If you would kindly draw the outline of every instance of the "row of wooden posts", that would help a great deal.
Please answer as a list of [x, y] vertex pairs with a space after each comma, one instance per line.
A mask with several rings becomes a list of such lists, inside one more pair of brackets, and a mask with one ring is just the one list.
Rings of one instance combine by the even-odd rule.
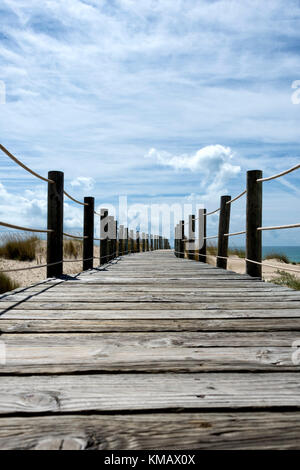
[[[207, 240], [215, 238], [217, 241], [217, 251], [216, 266], [227, 270], [229, 236], [233, 236], [237, 234], [229, 234], [230, 225], [231, 201], [231, 196], [225, 195], [220, 197], [219, 224], [218, 235], [214, 237], [207, 237], [207, 210], [202, 208], [203, 216], [201, 216], [201, 210], [199, 210], [198, 217], [199, 222], [198, 226], [201, 233], [197, 240], [203, 240], [203, 245], [197, 249], [196, 243], [194, 249], [190, 249], [195, 241], [195, 215], [189, 216], [188, 232], [185, 236], [185, 225], [183, 220], [179, 221], [175, 228], [175, 256], [181, 258], [185, 257], [202, 262], [207, 262]], [[244, 231], [246, 238], [246, 273], [253, 277], [262, 278], [262, 233], [261, 229], [262, 225], [262, 182], [256, 180], [262, 179], [262, 171], [259, 170], [247, 171], [246, 206], [246, 227]], [[186, 243], [190, 243], [188, 251], [186, 249]]]
[[151, 251], [170, 248], [169, 242], [167, 238], [160, 236], [132, 230], [122, 225], [120, 225], [118, 230], [118, 223], [113, 216], [108, 216], [108, 209], [101, 209], [100, 214], [100, 233], [101, 237], [100, 246], [100, 265], [102, 265], [118, 256], [122, 256], [132, 253]]
[[[94, 237], [95, 202], [93, 197], [84, 197], [83, 236], [74, 238], [83, 239], [83, 270], [93, 269], [94, 263], [94, 241], [100, 241], [100, 248], [99, 265], [105, 264], [118, 256], [122, 256], [130, 253], [150, 251], [170, 248], [168, 239], [158, 235], [135, 232], [121, 225], [118, 227], [118, 223], [113, 216], [109, 216], [107, 209], [101, 209], [100, 214], [100, 239]], [[63, 231], [64, 207], [64, 176], [63, 172], [51, 171], [47, 174], [49, 179], [55, 183], [48, 183], [48, 197], [47, 250], [47, 277], [60, 277], [63, 273], [63, 243], [64, 235]]]

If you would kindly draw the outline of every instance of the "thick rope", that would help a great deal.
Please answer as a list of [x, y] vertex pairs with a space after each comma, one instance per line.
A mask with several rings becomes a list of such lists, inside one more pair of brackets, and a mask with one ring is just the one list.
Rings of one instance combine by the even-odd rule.
[[76, 239], [86, 239], [89, 237], [85, 236], [77, 236], [63, 232], [63, 234], [64, 236]]
[[234, 198], [229, 200], [229, 201], [226, 202], [226, 204], [230, 204], [237, 200], [243, 196], [247, 193], [247, 190], [244, 190], [244, 191]]
[[90, 204], [82, 202], [77, 200], [70, 195], [64, 190], [64, 194], [71, 200], [76, 203], [84, 206], [88, 206]]
[[300, 227], [300, 223], [295, 223], [297, 224], [283, 225], [279, 226], [261, 227], [260, 227], [256, 229], [260, 231], [267, 230], [272, 230], [283, 229], [296, 228]]
[[57, 265], [62, 263], [62, 261], [57, 262], [48, 264], [39, 265], [28, 267], [13, 269], [1, 270], [0, 273], [6, 273], [10, 272], [23, 271], [27, 270], [43, 268], [45, 267]]
[[1, 150], [10, 158], [21, 167], [34, 176], [46, 182], [54, 184], [54, 181], [44, 177], [40, 175], [26, 166], [7, 150], [4, 146], [0, 144], [0, 150]]
[[282, 266], [282, 268], [278, 266], [261, 262], [259, 262], [245, 258], [244, 260], [248, 262], [253, 263], [258, 265], [262, 265], [260, 266], [265, 267], [263, 266], [275, 268], [278, 270], [284, 270], [298, 273], [299, 275], [300, 273], [300, 271], [292, 268], [288, 268], [284, 266]]
[[53, 230], [49, 230], [35, 229], [23, 227], [6, 223], [4, 222], [0, 222], [0, 225], [6, 227], [15, 229], [23, 231], [33, 232], [38, 233], [49, 233], [53, 232]]
[[239, 231], [241, 232], [227, 233], [223, 235], [226, 237], [234, 236], [238, 235], [241, 235], [246, 233], [246, 231]]
[[300, 164], [298, 164], [293, 167], [280, 173], [269, 177], [257, 179], [256, 181], [259, 182], [263, 182], [273, 180], [285, 175], [299, 169], [300, 168]]

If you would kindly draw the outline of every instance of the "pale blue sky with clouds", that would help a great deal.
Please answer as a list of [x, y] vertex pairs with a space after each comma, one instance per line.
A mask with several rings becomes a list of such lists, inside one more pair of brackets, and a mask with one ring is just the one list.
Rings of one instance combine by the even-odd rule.
[[[94, 195], [98, 204], [117, 203], [119, 194], [128, 196], [128, 203], [183, 203], [191, 199], [191, 195], [210, 210], [217, 207], [222, 194], [237, 195], [245, 186], [245, 172], [249, 169], [262, 169], [267, 176], [294, 165], [300, 161], [300, 106], [292, 103], [292, 83], [300, 78], [300, 0], [280, 0], [80, 0], [2, 0], [0, 7], [0, 79], [6, 84], [6, 104], [0, 104], [0, 142], [32, 168], [46, 175], [48, 170], [61, 170], [65, 172], [66, 190], [77, 197]], [[0, 161], [0, 218], [5, 221], [43, 227], [46, 222], [46, 186], [17, 167], [3, 154]], [[296, 223], [300, 220], [299, 201], [299, 172], [264, 185], [264, 225]], [[264, 234], [264, 244], [299, 244], [299, 229]], [[81, 208], [67, 202], [65, 227], [75, 229], [81, 225]], [[241, 200], [233, 206], [231, 230], [244, 229], [245, 200]], [[217, 217], [212, 217], [208, 225], [212, 235], [216, 231]]]

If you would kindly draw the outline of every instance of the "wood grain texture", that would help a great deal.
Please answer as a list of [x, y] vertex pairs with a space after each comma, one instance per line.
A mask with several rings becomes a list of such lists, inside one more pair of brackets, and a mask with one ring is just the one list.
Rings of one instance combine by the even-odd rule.
[[0, 450], [6, 450], [18, 449], [25, 450], [159, 450], [196, 449], [207, 450], [268, 449], [293, 450], [300, 448], [300, 412], [276, 412], [270, 413], [264, 412], [236, 413], [195, 413], [174, 414], [166, 413], [132, 415], [131, 414], [107, 416], [103, 415], [78, 416], [74, 415], [38, 417], [1, 418], [0, 437]]
[[300, 370], [300, 365], [293, 364], [292, 359], [293, 350], [291, 346], [296, 337], [295, 333], [224, 333], [190, 333], [169, 333], [91, 334], [79, 334], [2, 335], [1, 340], [6, 344], [6, 365], [0, 365], [0, 373], [26, 374], [24, 373], [60, 373], [102, 371], [135, 371], [154, 372], [160, 371], [185, 372], [247, 370], [253, 371], [260, 370]]
[[6, 351], [6, 361], [0, 365], [0, 448], [7, 449], [249, 449], [299, 449], [300, 385], [300, 364], [292, 360], [293, 343], [300, 338], [300, 294], [289, 289], [190, 260], [177, 258], [169, 251], [162, 250], [125, 256], [105, 266], [62, 279], [53, 279], [0, 296], [0, 340]]
[[[69, 319], [62, 318], [64, 314], [58, 314], [56, 319], [51, 318], [43, 319], [43, 311], [38, 321], [35, 319], [4, 319], [0, 320], [0, 333], [70, 333], [79, 332], [83, 333], [110, 332], [159, 332], [186, 331], [190, 332], [199, 331], [222, 331], [220, 332], [228, 331], [232, 332], [236, 331], [263, 332], [286, 331], [293, 332], [296, 338], [300, 337], [300, 318], [288, 317], [269, 318], [267, 322], [265, 318], [252, 318], [200, 319], [154, 319], [131, 319], [127, 320], [119, 319], [110, 320], [102, 319], [78, 319], [68, 318]], [[86, 316], [84, 312], [80, 312], [82, 317]], [[75, 315], [78, 311], [74, 312]]]
[[203, 409], [240, 409], [257, 408], [264, 409], [280, 407], [280, 409], [291, 407], [300, 409], [300, 387], [299, 374], [287, 372], [283, 374], [273, 373], [257, 373], [253, 374], [245, 373], [229, 373], [173, 374], [164, 373], [148, 374], [116, 374], [72, 375], [25, 376], [21, 377], [11, 376], [1, 376], [0, 414], [25, 413], [63, 413], [67, 412], [108, 411], [166, 410]]

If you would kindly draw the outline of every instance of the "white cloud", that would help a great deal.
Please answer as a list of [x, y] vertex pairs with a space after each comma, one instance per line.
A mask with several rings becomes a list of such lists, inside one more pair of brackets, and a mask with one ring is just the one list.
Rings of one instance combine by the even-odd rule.
[[79, 187], [83, 190], [89, 190], [94, 188], [95, 182], [93, 178], [89, 177], [78, 177], [73, 180], [70, 183], [72, 187]]
[[231, 164], [230, 162], [233, 157], [233, 153], [231, 149], [218, 144], [206, 146], [200, 149], [195, 153], [190, 155], [184, 154], [178, 156], [165, 152], [160, 152], [153, 148], [148, 153], [145, 157], [156, 158], [160, 164], [173, 167], [177, 170], [182, 170], [186, 169], [188, 170], [215, 174], [224, 171], [228, 174], [236, 175], [240, 171], [240, 167]]
[[173, 155], [168, 152], [162, 152], [152, 148], [145, 157], [155, 159], [161, 165], [170, 167], [178, 171], [183, 171], [185, 170], [200, 173], [199, 185], [206, 193], [202, 195], [203, 201], [212, 195], [219, 194], [224, 189], [227, 182], [232, 178], [239, 174], [241, 170], [240, 166], [233, 163], [234, 155], [231, 149], [218, 144], [206, 146], [200, 149], [196, 152], [192, 154]]
[[[45, 229], [47, 226], [47, 193], [44, 187], [38, 186], [33, 190], [25, 190], [22, 196], [13, 191], [8, 190], [0, 181], [0, 220], [11, 224], [38, 229]], [[68, 202], [64, 202], [64, 228], [77, 229], [79, 232], [82, 228], [83, 222], [83, 213], [82, 208]], [[2, 227], [0, 230], [4, 230]]]
[[[137, 196], [138, 202], [151, 196], [179, 198], [198, 190], [204, 176], [203, 197], [214, 206], [212, 196], [219, 197], [238, 165], [245, 171], [254, 165], [271, 173], [296, 163], [294, 159], [288, 164], [287, 160], [299, 147], [299, 107], [291, 104], [291, 83], [300, 78], [299, 44], [300, 34], [297, 19], [300, 13], [299, 0], [291, 0], [287, 9], [285, 0], [221, 0], [217, 1], [155, 0], [53, 0], [42, 3], [38, 0], [3, 0], [1, 5], [2, 35], [0, 42], [1, 78], [6, 84], [7, 100], [1, 121], [2, 143], [31, 167], [46, 176], [48, 170], [64, 170], [66, 181], [73, 181], [74, 197], [83, 197], [89, 189], [98, 200], [115, 198], [119, 193]], [[207, 159], [208, 169], [200, 153], [191, 153], [199, 142], [220, 142], [237, 150], [242, 158], [237, 163], [223, 152], [224, 161], [216, 151], [216, 163], [212, 154]], [[150, 147], [169, 149], [170, 154], [158, 153], [166, 163], [158, 169], [142, 158]], [[229, 188], [232, 195], [241, 191], [246, 181], [242, 177], [231, 180]], [[9, 169], [0, 170], [5, 183], [20, 173]], [[14, 189], [22, 194], [23, 186], [16, 185]], [[273, 165], [266, 168], [266, 154]], [[94, 188], [89, 180], [91, 174], [95, 180]], [[179, 170], [169, 178], [172, 168]], [[87, 181], [77, 179], [79, 175]]]

